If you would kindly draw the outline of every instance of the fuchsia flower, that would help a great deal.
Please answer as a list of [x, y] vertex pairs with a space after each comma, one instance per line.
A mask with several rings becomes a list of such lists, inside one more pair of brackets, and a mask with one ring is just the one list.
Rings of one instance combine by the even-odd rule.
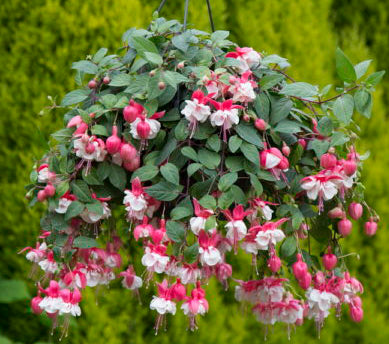
[[252, 72], [248, 70], [248, 71], [244, 72], [240, 78], [234, 77], [230, 78], [231, 85], [228, 90], [232, 95], [232, 100], [235, 102], [240, 102], [246, 104], [253, 101], [256, 97], [254, 89], [258, 87], [255, 81], [249, 79], [251, 78]]
[[107, 152], [105, 148], [105, 144], [103, 140], [98, 138], [95, 136], [90, 136], [85, 133], [79, 138], [74, 141], [74, 149], [77, 157], [78, 157], [89, 163], [93, 161], [101, 162], [104, 161]]
[[210, 236], [203, 230], [201, 230], [198, 237], [200, 258], [201, 263], [209, 266], [213, 266], [221, 262], [222, 260], [220, 251], [216, 248], [220, 240], [219, 234], [215, 230]]
[[192, 284], [196, 282], [197, 280], [201, 278], [201, 271], [198, 267], [197, 263], [189, 264], [185, 263], [178, 269], [177, 274], [180, 278], [181, 282], [184, 284]]
[[58, 206], [55, 210], [56, 212], [60, 214], [64, 214], [66, 213], [68, 208], [73, 201], [77, 200], [77, 197], [69, 192], [68, 190], [65, 194], [60, 197], [59, 201]]
[[22, 252], [29, 251], [26, 255], [26, 259], [34, 263], [38, 263], [43, 260], [46, 256], [47, 248], [47, 246], [45, 242], [41, 243], [37, 242], [35, 248], [30, 247], [26, 247], [19, 252], [20, 253], [24, 253]]
[[261, 55], [257, 52], [252, 49], [253, 48], [245, 47], [242, 48], [238, 46], [234, 52], [230, 52], [225, 55], [228, 58], [232, 58], [236, 59], [240, 62], [239, 71], [242, 73], [252, 68], [257, 67], [261, 60]]
[[265, 169], [270, 171], [276, 179], [280, 179], [281, 173], [286, 182], [286, 177], [282, 173], [282, 171], [287, 171], [289, 168], [289, 163], [288, 159], [284, 156], [279, 149], [272, 147], [272, 148], [264, 150], [260, 152], [260, 163], [261, 167]]
[[40, 308], [48, 313], [55, 313], [59, 311], [62, 307], [63, 301], [61, 297], [60, 296], [60, 288], [59, 284], [55, 280], [51, 280], [49, 284], [49, 287], [45, 289], [40, 288], [40, 290], [45, 296], [39, 304]]
[[148, 203], [146, 199], [146, 194], [142, 186], [139, 178], [137, 177], [131, 182], [132, 188], [131, 190], [124, 190], [125, 196], [123, 200], [123, 204], [125, 204], [127, 213], [127, 218], [130, 220], [142, 220], [145, 214], [148, 207]]
[[228, 221], [225, 227], [227, 231], [226, 237], [232, 241], [235, 248], [235, 253], [237, 253], [237, 247], [238, 241], [242, 240], [246, 236], [247, 232], [247, 228], [243, 220], [245, 217], [251, 213], [251, 211], [244, 211], [243, 205], [239, 205], [234, 208], [232, 213], [228, 210], [224, 210], [223, 212]]
[[185, 302], [182, 304], [181, 308], [185, 315], [189, 316], [190, 320], [190, 329], [192, 330], [198, 327], [197, 326], [195, 320], [196, 315], [201, 314], [199, 315], [204, 315], [208, 311], [209, 307], [208, 302], [205, 297], [205, 291], [201, 288], [199, 280], [195, 289], [193, 289], [191, 293], [191, 297], [187, 297]]
[[148, 245], [145, 249], [145, 252], [141, 260], [142, 265], [146, 266], [149, 271], [158, 273], [162, 273], [164, 272], [169, 261], [169, 257], [166, 253], [167, 248], [165, 245], [148, 243]]
[[132, 265], [129, 265], [127, 269], [119, 274], [119, 276], [123, 277], [122, 284], [126, 289], [133, 290], [138, 289], [142, 286], [143, 282], [141, 278], [137, 276], [136, 277], [135, 271]]
[[55, 273], [58, 269], [58, 265], [55, 260], [54, 257], [53, 251], [48, 251], [45, 259], [40, 260], [38, 263], [42, 270], [48, 273]]
[[204, 85], [207, 90], [208, 96], [210, 98], [216, 98], [220, 95], [223, 84], [219, 81], [220, 75], [211, 70], [210, 73], [210, 79], [208, 76], [204, 76], [202, 80], [202, 81]]
[[190, 137], [192, 137], [197, 127], [197, 122], [204, 123], [211, 114], [210, 106], [206, 105], [209, 101], [209, 97], [204, 95], [204, 94], [201, 90], [197, 90], [193, 92], [191, 100], [186, 100], [186, 105], [181, 111], [181, 112], [189, 122], [189, 126], [191, 133]]
[[157, 112], [149, 118], [144, 115], [137, 117], [131, 124], [130, 134], [136, 139], [147, 140], [152, 139], [156, 137], [160, 129], [161, 125], [157, 120], [165, 115], [165, 111], [160, 111], [162, 112]]
[[153, 299], [150, 304], [150, 309], [155, 310], [160, 314], [163, 315], [169, 313], [173, 314], [174, 315], [176, 311], [176, 304], [171, 300], [173, 299], [172, 292], [171, 288], [168, 287], [168, 283], [167, 280], [163, 280], [163, 282], [158, 284], [158, 296], [153, 296]]
[[95, 193], [92, 193], [92, 198], [100, 202], [102, 209], [101, 213], [97, 213], [89, 210], [87, 206], [79, 216], [86, 222], [89, 223], [95, 223], [101, 220], [108, 219], [111, 215], [111, 211], [109, 207], [107, 202], [112, 198], [109, 197], [105, 198], [97, 197]]
[[56, 173], [50, 171], [49, 169], [49, 165], [47, 164], [43, 164], [39, 166], [37, 170], [38, 174], [38, 182], [41, 183], [54, 182], [56, 177]]
[[251, 201], [250, 202], [252, 208], [254, 209], [250, 215], [251, 221], [253, 221], [257, 218], [258, 212], [259, 211], [264, 219], [269, 222], [272, 218], [273, 210], [268, 206], [271, 205], [278, 205], [278, 204], [270, 202], [265, 201], [260, 198], [256, 198]]
[[197, 200], [197, 199], [193, 198], [194, 211], [196, 216], [191, 218], [190, 221], [190, 227], [192, 231], [195, 235], [198, 235], [200, 231], [205, 229], [205, 224], [208, 218], [214, 214], [213, 210], [206, 209], [201, 206]]
[[131, 99], [128, 106], [124, 107], [123, 112], [124, 119], [128, 122], [131, 123], [133, 122], [142, 115], [145, 114], [145, 110], [143, 106], [132, 99]]
[[234, 125], [238, 124], [239, 122], [238, 109], [242, 109], [243, 107], [239, 105], [234, 105], [232, 99], [221, 102], [214, 101], [213, 99], [209, 99], [209, 102], [215, 107], [217, 111], [212, 113], [210, 116], [210, 120], [213, 127], [218, 126], [222, 127], [223, 133], [223, 141], [227, 141], [226, 131]]
[[79, 303], [82, 299], [80, 291], [76, 288], [72, 291], [68, 289], [64, 289], [60, 290], [60, 295], [62, 299], [62, 303], [59, 309], [59, 315], [65, 314], [69, 314], [73, 316], [80, 316], [81, 314], [81, 310], [79, 306]]
[[76, 127], [76, 129], [74, 133], [73, 134], [74, 137], [83, 136], [86, 132], [88, 129], [88, 124], [84, 122], [81, 116], [77, 115], [76, 115], [68, 122], [67, 127], [67, 128]]
[[144, 215], [142, 224], [137, 225], [134, 229], [134, 231], [133, 233], [136, 240], [137, 241], [140, 239], [138, 238], [143, 238], [150, 237], [154, 230], [154, 227], [150, 224], [148, 223], [148, 219], [146, 215], [145, 217]]

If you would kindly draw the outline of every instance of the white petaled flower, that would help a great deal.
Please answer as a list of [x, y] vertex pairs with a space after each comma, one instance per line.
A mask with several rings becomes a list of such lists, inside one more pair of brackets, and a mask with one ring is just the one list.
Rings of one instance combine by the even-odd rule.
[[132, 191], [128, 190], [125, 190], [125, 196], [123, 202], [126, 206], [126, 208], [125, 208], [129, 215], [129, 217], [134, 218], [138, 220], [142, 220], [148, 206], [147, 202], [143, 194], [137, 195], [135, 195]]
[[99, 221], [99, 220], [106, 219], [111, 216], [111, 211], [109, 207], [107, 202], [101, 202], [102, 208], [103, 210], [102, 214], [95, 213], [90, 211], [86, 208], [84, 210], [80, 215], [80, 216], [85, 222], [90, 223], [95, 223]]
[[208, 248], [203, 248], [201, 247], [199, 248], [200, 258], [201, 263], [209, 266], [213, 266], [221, 262], [222, 258], [219, 250], [216, 248], [212, 246], [208, 246]]
[[218, 110], [215, 112], [211, 114], [210, 119], [212, 126], [223, 126], [224, 129], [230, 129], [233, 125], [237, 125], [239, 122], [238, 109], [232, 109], [230, 110]]
[[258, 232], [255, 240], [258, 246], [259, 251], [260, 250], [268, 250], [270, 244], [275, 245], [279, 242], [283, 240], [285, 237], [285, 235], [283, 231], [279, 229], [270, 230], [272, 229], [264, 231], [260, 231]]
[[306, 190], [308, 198], [315, 201], [318, 197], [322, 197], [326, 201], [331, 199], [337, 194], [338, 190], [336, 180], [340, 177], [336, 178], [335, 176], [327, 176], [320, 174], [316, 175], [307, 177], [302, 180], [301, 187]]
[[194, 284], [197, 280], [201, 278], [201, 270], [197, 268], [193, 268], [185, 267], [186, 266], [179, 268], [178, 272], [178, 276], [181, 280], [181, 283], [184, 284]]
[[59, 310], [59, 315], [67, 314], [71, 314], [73, 316], [80, 316], [81, 314], [81, 310], [78, 304], [67, 303], [63, 302]]
[[152, 271], [157, 272], [155, 273], [160, 273], [164, 272], [169, 261], [169, 257], [168, 256], [164, 256], [152, 251], [150, 247], [146, 247], [145, 252], [145, 254], [143, 255], [141, 260], [142, 264]]
[[259, 301], [263, 303], [274, 302], [278, 302], [282, 301], [284, 292], [285, 291], [283, 287], [284, 286], [264, 286], [260, 288], [258, 293]]
[[235, 235], [237, 240], [241, 240], [246, 236], [247, 232], [247, 228], [245, 224], [242, 220], [239, 220], [235, 221], [231, 221], [226, 224], [225, 227], [227, 231], [226, 237], [231, 240], [235, 240]]
[[42, 167], [38, 172], [38, 182], [41, 183], [45, 183], [49, 180], [50, 174], [49, 168], [47, 167]]
[[329, 315], [329, 310], [340, 302], [337, 296], [329, 292], [323, 291], [318, 290], [311, 287], [307, 290], [306, 295], [308, 302], [309, 309], [308, 314], [308, 318], [312, 319], [313, 317], [317, 321], [321, 321]]
[[207, 120], [211, 113], [210, 108], [209, 106], [201, 103], [199, 103], [198, 99], [194, 99], [192, 100], [186, 100], [186, 105], [182, 111], [181, 112], [189, 122], [193, 122], [196, 121], [202, 123], [203, 123]]
[[57, 297], [45, 296], [39, 304], [39, 306], [40, 308], [48, 313], [55, 313], [61, 309], [63, 305], [63, 301], [61, 297]]
[[92, 137], [85, 135], [80, 138], [75, 140], [74, 141], [74, 147], [77, 157], [81, 158], [88, 161], [92, 161], [94, 160], [99, 162], [104, 161], [107, 152], [104, 148], [99, 142], [99, 139], [95, 139], [92, 135]]
[[55, 273], [58, 269], [58, 264], [53, 260], [49, 259], [45, 259], [38, 262], [38, 264], [42, 270], [46, 272]]
[[87, 286], [92, 287], [99, 285], [102, 278], [102, 274], [97, 270], [88, 270], [86, 273]]
[[169, 313], [174, 315], [176, 312], [176, 304], [170, 300], [161, 297], [153, 296], [153, 298], [150, 304], [150, 309], [155, 310], [161, 315]]
[[205, 224], [207, 220], [206, 218], [202, 217], [192, 217], [190, 220], [190, 228], [195, 235], [198, 235], [200, 231], [205, 229]]
[[57, 213], [62, 214], [66, 213], [66, 212], [68, 208], [72, 202], [73, 201], [64, 197], [61, 197], [59, 200], [58, 206], [55, 210]]
[[237, 82], [234, 86], [230, 88], [230, 91], [233, 95], [233, 101], [236, 102], [246, 103], [251, 102], [255, 99], [256, 95], [252, 86], [251, 82], [247, 82], [241, 83]]
[[143, 284], [142, 278], [141, 278], [138, 276], [134, 276], [133, 279], [132, 283], [133, 284], [129, 285], [125, 277], [124, 280], [123, 278], [122, 285], [126, 288], [132, 290], [139, 289]]
[[[154, 119], [149, 118], [145, 118], [144, 121], [148, 124], [150, 128], [150, 132], [147, 139], [151, 139], [155, 138], [160, 130], [161, 126], [160, 122]], [[138, 124], [142, 121], [142, 119], [138, 117], [135, 121], [131, 123], [130, 130], [131, 135], [136, 139], [141, 139], [138, 134], [137, 129]]]

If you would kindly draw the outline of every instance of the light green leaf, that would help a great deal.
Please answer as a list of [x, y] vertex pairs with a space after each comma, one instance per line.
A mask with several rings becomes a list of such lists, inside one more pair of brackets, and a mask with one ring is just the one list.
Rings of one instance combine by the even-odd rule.
[[206, 167], [210, 169], [215, 169], [220, 163], [220, 155], [214, 152], [204, 149], [200, 149], [198, 153], [198, 157], [200, 162], [201, 163]]
[[348, 58], [339, 47], [338, 49], [337, 47], [335, 55], [336, 59], [336, 70], [339, 77], [342, 81], [349, 83], [356, 81], [357, 77], [356, 72], [352, 64]]
[[385, 73], [385, 71], [380, 71], [373, 73], [370, 75], [368, 77], [365, 82], [367, 82], [365, 83], [372, 86], [376, 86], [382, 79]]
[[92, 62], [90, 61], [85, 60], [81, 61], [75, 62], [72, 64], [72, 69], [75, 69], [80, 71], [86, 74], [96, 74], [98, 71], [98, 66]]
[[193, 264], [197, 259], [199, 251], [199, 247], [198, 243], [196, 243], [184, 249], [184, 256], [185, 262], [189, 264]]
[[234, 135], [230, 137], [228, 143], [229, 150], [233, 153], [235, 153], [240, 147], [242, 143], [242, 139], [241, 139], [236, 135]]
[[336, 99], [333, 106], [333, 110], [334, 114], [338, 119], [341, 122], [345, 124], [349, 124], [351, 120], [353, 114], [354, 106], [354, 102], [353, 97], [349, 94], [344, 94], [344, 95]]
[[105, 126], [101, 125], [94, 125], [91, 129], [92, 134], [94, 135], [107, 136], [105, 137], [109, 136], [109, 135]]
[[88, 98], [88, 97], [91, 92], [90, 90], [83, 89], [79, 89], [68, 93], [69, 94], [66, 94], [61, 103], [61, 106], [65, 107], [68, 106], [76, 104], [81, 102]]
[[355, 71], [356, 73], [357, 79], [360, 79], [366, 72], [368, 68], [372, 61], [371, 59], [369, 60], [368, 60], [361, 62], [354, 66]]
[[158, 175], [159, 171], [158, 167], [150, 164], [148, 165], [142, 166], [132, 173], [131, 177], [131, 181], [132, 180], [138, 177], [142, 182], [145, 181], [151, 180], [152, 179], [156, 176]]
[[146, 52], [144, 54], [145, 59], [149, 62], [155, 65], [161, 65], [163, 63], [163, 59], [162, 58], [158, 53]]
[[192, 147], [186, 146], [181, 149], [181, 153], [185, 156], [194, 161], [198, 161], [197, 153], [196, 152]]
[[98, 247], [98, 245], [97, 241], [93, 238], [88, 237], [84, 236], [79, 236], [78, 238], [77, 236], [73, 242], [73, 246], [79, 248], [89, 248]]
[[257, 166], [259, 166], [259, 153], [257, 148], [253, 145], [246, 142], [243, 142], [240, 148], [241, 151], [246, 158]]

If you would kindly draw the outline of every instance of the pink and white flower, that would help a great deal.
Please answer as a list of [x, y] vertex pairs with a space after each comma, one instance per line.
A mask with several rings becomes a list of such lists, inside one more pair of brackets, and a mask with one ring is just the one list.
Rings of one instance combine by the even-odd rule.
[[158, 284], [158, 296], [153, 296], [153, 298], [150, 304], [150, 309], [155, 310], [161, 315], [167, 314], [169, 313], [174, 315], [176, 312], [176, 306], [175, 302], [172, 301], [172, 294], [171, 290], [168, 286], [168, 282], [164, 279], [163, 282]]
[[63, 301], [61, 297], [60, 296], [60, 288], [59, 284], [55, 280], [51, 280], [49, 284], [49, 287], [45, 289], [40, 288], [41, 292], [45, 294], [45, 296], [39, 304], [40, 308], [48, 313], [55, 313], [59, 311], [62, 307]]
[[126, 207], [127, 215], [128, 219], [138, 220], [142, 220], [145, 214], [148, 207], [148, 203], [146, 199], [146, 194], [142, 186], [139, 178], [137, 176], [132, 182], [132, 190], [124, 190], [125, 196], [123, 200], [123, 205], [124, 203]]
[[240, 102], [246, 104], [253, 101], [256, 97], [254, 90], [257, 86], [255, 82], [250, 79], [252, 72], [248, 70], [248, 71], [244, 72], [240, 78], [230, 78], [230, 83], [232, 83], [228, 90], [233, 96], [232, 100], [235, 102]]
[[243, 73], [251, 68], [254, 68], [259, 65], [259, 64], [261, 60], [261, 55], [257, 52], [251, 48], [247, 47], [237, 47], [235, 51], [227, 53], [226, 56], [228, 58], [232, 58], [237, 59], [240, 63], [239, 69], [241, 73]]
[[228, 210], [223, 211], [224, 214], [229, 221], [225, 226], [227, 230], [226, 237], [234, 243], [235, 253], [237, 249], [237, 243], [245, 237], [247, 233], [247, 229], [246, 225], [243, 220], [246, 216], [250, 214], [250, 211], [244, 211], [243, 205], [239, 205], [234, 208], [232, 213]]
[[140, 289], [138, 288], [142, 287], [143, 282], [141, 278], [137, 276], [136, 277], [135, 271], [132, 265], [130, 265], [127, 269], [119, 274], [119, 276], [123, 277], [122, 284], [126, 289], [133, 290]]
[[250, 202], [253, 210], [250, 216], [251, 221], [254, 221], [257, 217], [258, 212], [260, 212], [263, 219], [267, 220], [265, 221], [270, 221], [272, 218], [273, 210], [268, 206], [271, 205], [278, 205], [275, 203], [273, 203], [265, 201], [260, 198], [255, 198]]
[[100, 203], [102, 207], [102, 212], [98, 213], [91, 211], [86, 207], [82, 213], [81, 212], [80, 216], [85, 222], [90, 223], [95, 223], [101, 220], [108, 219], [111, 215], [111, 211], [108, 205], [107, 201], [108, 201], [112, 198], [100, 198], [95, 195], [97, 194], [92, 194], [92, 198], [93, 198], [98, 201], [100, 201]]
[[166, 254], [166, 246], [162, 245], [155, 245], [151, 243], [145, 248], [145, 252], [141, 260], [142, 264], [147, 267], [148, 270], [153, 272], [160, 273], [164, 272], [169, 261], [169, 257]]
[[267, 222], [259, 227], [259, 230], [256, 236], [255, 240], [258, 246], [258, 250], [268, 250], [270, 246], [274, 247], [277, 243], [281, 241], [285, 238], [285, 234], [282, 230], [277, 228], [285, 222], [289, 220], [288, 218], [283, 218], [275, 222]]
[[95, 136], [89, 136], [85, 133], [81, 138], [74, 140], [74, 149], [77, 157], [89, 162], [93, 161], [102, 162], [105, 158], [107, 154], [104, 141], [100, 139]]
[[60, 214], [64, 214], [67, 212], [68, 208], [73, 201], [77, 200], [77, 197], [69, 192], [68, 190], [64, 195], [60, 197], [59, 201], [58, 206], [55, 210], [56, 212]]
[[200, 260], [202, 264], [209, 266], [214, 266], [222, 261], [222, 257], [220, 251], [216, 248], [219, 242], [219, 235], [215, 230], [210, 236], [203, 230], [201, 230], [198, 237], [199, 245]]
[[130, 128], [130, 132], [134, 139], [143, 140], [147, 140], [152, 139], [156, 137], [161, 127], [160, 121], [156, 120], [164, 116], [165, 112], [163, 111], [161, 112], [157, 112], [152, 116], [148, 119], [144, 114], [138, 117], [131, 123]]
[[194, 284], [197, 280], [201, 278], [201, 270], [198, 268], [197, 263], [189, 264], [184, 263], [178, 270], [178, 275], [180, 279], [183, 284]]
[[196, 216], [191, 218], [190, 221], [190, 227], [192, 231], [195, 235], [198, 235], [201, 230], [205, 230], [205, 224], [208, 218], [214, 214], [213, 210], [206, 209], [201, 206], [195, 197], [193, 200], [194, 210]]
[[339, 303], [339, 299], [333, 293], [325, 291], [326, 290], [321, 291], [321, 290], [310, 287], [306, 292], [306, 296], [309, 308], [308, 313], [308, 318], [311, 319], [313, 318], [316, 321], [321, 324], [325, 318], [329, 315], [329, 310], [334, 307]]
[[46, 259], [40, 260], [38, 263], [42, 270], [49, 273], [55, 273], [58, 269], [58, 265], [54, 258], [54, 256], [53, 251], [49, 251], [47, 254]]
[[63, 289], [60, 291], [60, 295], [62, 299], [62, 301], [61, 305], [59, 309], [59, 313], [60, 315], [65, 314], [70, 314], [73, 316], [80, 316], [81, 314], [81, 310], [79, 306], [79, 302], [81, 301], [81, 295], [80, 291], [76, 288], [72, 291], [68, 289]]

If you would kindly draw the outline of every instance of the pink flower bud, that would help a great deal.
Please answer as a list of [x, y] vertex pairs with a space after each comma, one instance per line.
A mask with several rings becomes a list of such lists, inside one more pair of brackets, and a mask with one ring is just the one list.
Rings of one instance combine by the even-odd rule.
[[254, 125], [257, 130], [262, 131], [266, 130], [267, 127], [267, 123], [262, 119], [259, 118], [255, 120]]
[[363, 317], [363, 310], [362, 308], [350, 306], [350, 316], [353, 322], [358, 322], [362, 321]]
[[365, 231], [365, 234], [369, 236], [374, 236], [377, 230], [377, 223], [372, 220], [374, 219], [370, 219], [369, 221], [365, 223], [364, 227]]
[[34, 313], [40, 315], [43, 311], [44, 310], [39, 307], [39, 303], [43, 300], [42, 297], [38, 296], [35, 296], [31, 301], [31, 308], [33, 312]]
[[147, 139], [149, 136], [151, 130], [150, 125], [146, 122], [144, 118], [137, 124], [136, 130], [138, 135], [141, 139]]
[[55, 187], [51, 184], [47, 184], [45, 188], [44, 187], [44, 192], [47, 197], [52, 197], [54, 196], [56, 191]]
[[336, 207], [334, 208], [327, 213], [328, 217], [332, 219], [339, 218], [345, 218], [346, 215], [344, 211], [340, 207]]
[[348, 212], [349, 214], [352, 219], [357, 220], [362, 216], [363, 212], [363, 208], [361, 204], [359, 203], [353, 202], [349, 205]]
[[106, 148], [108, 152], [108, 153], [112, 155], [118, 153], [121, 147], [121, 140], [117, 135], [117, 126], [113, 126], [112, 129], [112, 135], [106, 139]]
[[40, 190], [37, 194], [37, 199], [40, 203], [41, 202], [45, 201], [47, 196], [45, 191], [44, 190]]
[[111, 80], [108, 76], [105, 76], [103, 79], [103, 83], [105, 84], [109, 84]]
[[306, 148], [307, 144], [305, 140], [306, 139], [299, 139], [298, 142], [298, 144], [302, 146], [304, 150]]
[[346, 175], [350, 176], [354, 174], [356, 172], [357, 168], [357, 162], [356, 164], [355, 160], [345, 160], [343, 163], [343, 168]]
[[289, 167], [289, 162], [287, 158], [286, 157], [282, 157], [281, 161], [280, 162], [277, 166], [277, 168], [281, 169], [282, 170], [287, 170]]
[[166, 86], [165, 82], [161, 81], [158, 83], [158, 87], [160, 90], [164, 90], [166, 87]]
[[124, 162], [123, 165], [124, 168], [128, 171], [132, 172], [138, 169], [140, 165], [140, 160], [139, 156], [136, 156], [134, 159], [128, 162]]
[[273, 273], [274, 273], [278, 272], [281, 266], [281, 262], [280, 258], [276, 255], [274, 253], [268, 260], [268, 266]]
[[179, 278], [178, 278], [176, 283], [173, 284], [171, 288], [171, 293], [172, 297], [178, 301], [181, 301], [185, 299], [186, 295], [186, 289], [184, 285], [182, 284], [181, 283]]
[[126, 121], [131, 123], [135, 121], [135, 119], [139, 117], [142, 113], [144, 109], [143, 108], [141, 105], [132, 100], [130, 100], [129, 105], [124, 108], [123, 110], [123, 114], [124, 118]]
[[250, 121], [250, 116], [246, 114], [244, 114], [243, 117], [243, 121], [248, 122]]
[[137, 156], [137, 152], [134, 146], [133, 146], [129, 143], [125, 143], [121, 145], [120, 154], [121, 157], [123, 161], [124, 162], [126, 163], [132, 161]]
[[342, 218], [337, 224], [338, 232], [344, 237], [348, 236], [350, 234], [352, 229], [352, 225], [351, 221], [346, 218]]
[[337, 259], [336, 255], [331, 252], [331, 248], [329, 246], [328, 251], [328, 253], [324, 254], [322, 259], [324, 267], [327, 270], [332, 270], [337, 264]]
[[297, 254], [297, 260], [292, 266], [294, 276], [299, 280], [300, 279], [304, 277], [308, 270], [307, 264], [306, 263], [302, 261], [302, 257], [301, 254]]
[[362, 308], [362, 301], [360, 297], [356, 296], [354, 297], [353, 297], [351, 301], [351, 305], [355, 307]]
[[92, 89], [96, 88], [97, 84], [96, 80], [93, 79], [89, 81], [88, 86], [91, 90]]
[[322, 155], [320, 161], [320, 165], [325, 169], [331, 169], [335, 167], [337, 162], [337, 159], [335, 155], [330, 153], [326, 153]]
[[307, 272], [298, 280], [299, 284], [300, 287], [305, 290], [308, 289], [312, 281], [312, 275], [309, 273]]
[[177, 68], [180, 69], [184, 68], [185, 64], [184, 62], [180, 62], [177, 64]]
[[284, 142], [283, 145], [282, 149], [282, 153], [286, 156], [289, 156], [291, 151], [289, 146]]

